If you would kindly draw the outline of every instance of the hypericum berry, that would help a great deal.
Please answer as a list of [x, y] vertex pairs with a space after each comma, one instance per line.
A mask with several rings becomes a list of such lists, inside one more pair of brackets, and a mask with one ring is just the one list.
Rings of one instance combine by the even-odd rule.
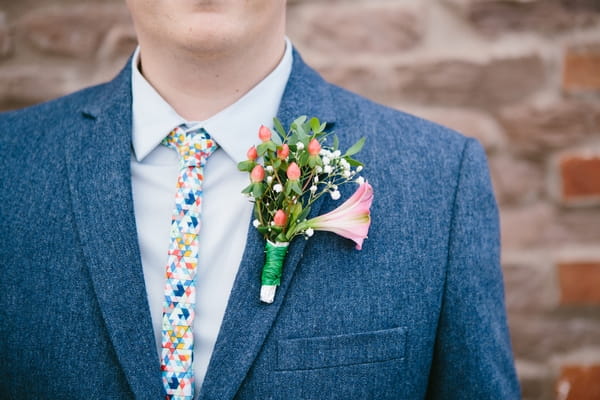
[[246, 154], [248, 159], [252, 161], [256, 160], [258, 158], [258, 154], [256, 149], [255, 146], [251, 146], [253, 147], [250, 147]]
[[310, 155], [314, 156], [319, 154], [321, 150], [321, 146], [317, 139], [314, 138], [309, 142], [308, 147], [308, 151]]
[[261, 125], [258, 135], [260, 140], [263, 142], [266, 142], [270, 140], [272, 136], [272, 134], [269, 128], [263, 125]]
[[262, 166], [261, 165], [257, 165], [252, 169], [251, 174], [251, 180], [253, 183], [257, 183], [262, 181], [263, 180], [265, 176], [265, 172]]
[[288, 158], [290, 150], [288, 144], [283, 144], [281, 149], [277, 150], [277, 157], [282, 160], [286, 160]]
[[287, 220], [287, 216], [284, 211], [280, 209], [281, 210], [276, 211], [273, 221], [275, 226], [282, 227], [286, 226]]
[[300, 170], [298, 166], [295, 162], [293, 162], [288, 166], [287, 173], [287, 178], [294, 181], [299, 179], [301, 174]]

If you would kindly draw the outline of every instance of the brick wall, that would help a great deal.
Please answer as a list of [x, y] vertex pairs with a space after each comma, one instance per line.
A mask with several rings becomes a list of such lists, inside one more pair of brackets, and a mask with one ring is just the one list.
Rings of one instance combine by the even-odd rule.
[[[308, 61], [332, 81], [381, 102], [432, 119], [479, 139], [487, 149], [494, 185], [501, 208], [503, 258], [510, 323], [519, 374], [525, 399], [600, 399], [600, 6], [599, 0], [295, 0], [289, 6], [289, 35]], [[112, 77], [124, 63], [135, 44], [135, 37], [122, 0], [58, 0], [51, 2], [22, 0], [0, 3], [0, 109], [8, 110], [46, 100]]]

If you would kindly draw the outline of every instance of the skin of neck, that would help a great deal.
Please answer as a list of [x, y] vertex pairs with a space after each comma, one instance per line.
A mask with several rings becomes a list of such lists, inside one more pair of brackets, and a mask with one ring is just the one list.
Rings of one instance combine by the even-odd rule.
[[271, 25], [271, 30], [242, 44], [236, 43], [218, 48], [196, 48], [192, 46], [178, 46], [148, 37], [138, 31], [141, 61], [139, 68], [146, 79], [180, 116], [189, 121], [204, 121], [237, 101], [273, 71], [281, 60], [285, 51], [285, 22], [280, 23]]

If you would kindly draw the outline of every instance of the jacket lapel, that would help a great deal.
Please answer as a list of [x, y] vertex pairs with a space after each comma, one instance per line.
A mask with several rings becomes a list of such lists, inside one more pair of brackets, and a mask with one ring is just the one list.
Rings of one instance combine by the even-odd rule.
[[131, 187], [130, 159], [131, 155], [131, 110], [130, 69], [129, 64], [114, 81], [83, 94], [90, 102], [83, 107], [81, 125], [65, 145], [65, 153], [74, 212], [86, 261], [106, 327], [118, 358], [132, 390], [136, 398], [158, 398], [163, 397], [159, 362], [156, 349], [137, 239]]
[[[295, 240], [290, 244], [284, 267], [281, 285], [278, 289], [273, 304], [267, 305], [259, 302], [260, 282], [260, 274], [264, 259], [264, 239], [251, 225], [243, 257], [233, 287], [225, 314], [200, 395], [200, 399], [215, 399], [224, 400], [233, 398], [262, 346], [283, 302], [297, 265], [301, 259], [306, 240]], [[333, 124], [335, 115], [329, 87], [317, 73], [304, 64], [298, 53], [294, 51], [294, 64], [282, 100], [278, 115], [284, 126], [288, 126], [296, 118], [302, 115], [318, 118]], [[316, 201], [311, 210], [311, 216], [318, 215], [321, 201]]]

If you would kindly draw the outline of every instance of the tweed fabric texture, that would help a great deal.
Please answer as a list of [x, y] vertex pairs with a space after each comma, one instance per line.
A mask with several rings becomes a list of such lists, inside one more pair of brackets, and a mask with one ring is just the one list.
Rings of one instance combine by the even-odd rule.
[[[375, 195], [370, 233], [360, 252], [348, 240], [320, 231], [310, 239], [291, 242], [278, 295], [272, 305], [262, 305], [256, 295], [260, 289], [260, 268], [264, 260], [264, 240], [251, 224], [244, 253], [198, 400], [302, 399], [487, 400], [516, 400], [520, 398], [506, 320], [500, 260], [499, 221], [484, 150], [476, 140], [411, 115], [379, 105], [327, 83], [295, 53], [292, 72], [277, 115], [285, 127], [300, 115], [316, 116], [332, 125], [344, 149], [364, 136], [368, 138], [359, 156]], [[0, 115], [0, 333], [0, 397], [10, 399], [159, 399], [164, 393], [138, 246], [131, 194], [131, 71], [129, 65], [114, 81], [42, 105]], [[339, 204], [324, 195], [311, 212], [316, 215], [333, 209]], [[32, 220], [44, 226], [43, 232], [31, 228]], [[19, 132], [26, 132], [28, 147]], [[351, 187], [341, 197], [351, 196]]]
[[163, 307], [161, 369], [167, 400], [191, 400], [194, 395], [193, 350], [193, 323], [196, 300], [196, 277], [198, 265], [198, 237], [201, 226], [200, 222], [202, 199], [203, 168], [209, 156], [213, 153], [217, 146], [203, 129], [186, 129], [185, 125], [175, 128], [161, 143], [177, 151], [180, 156], [180, 172], [177, 180], [175, 200], [171, 223], [170, 240], [166, 270], [165, 299]]

